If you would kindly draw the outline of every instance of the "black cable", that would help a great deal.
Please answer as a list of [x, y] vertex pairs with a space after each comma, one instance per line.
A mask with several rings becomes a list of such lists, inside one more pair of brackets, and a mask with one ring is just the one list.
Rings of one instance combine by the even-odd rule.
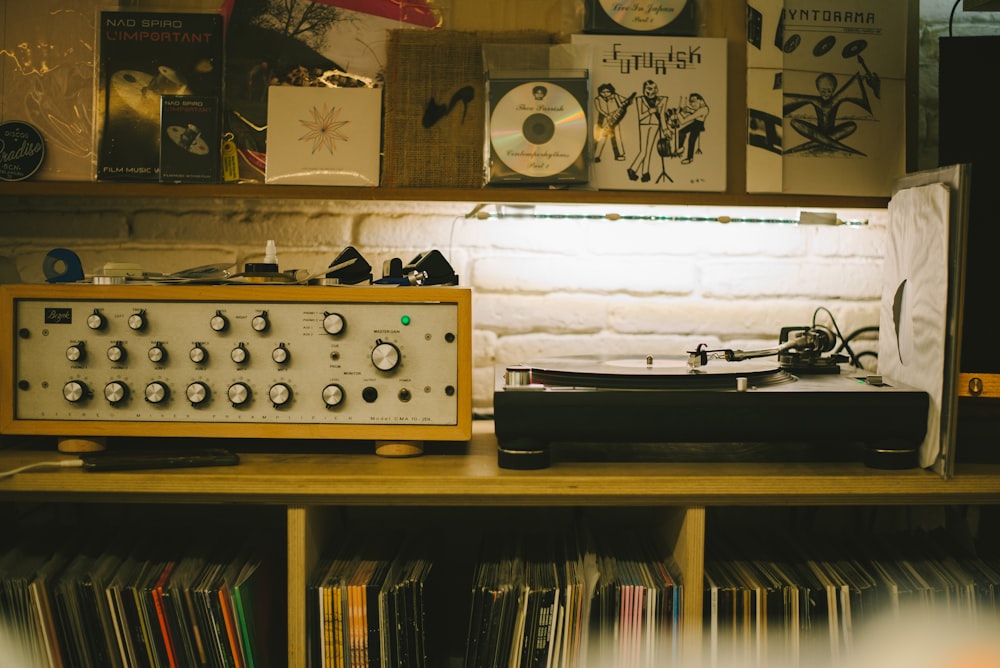
[[848, 343], [862, 334], [870, 332], [879, 332], [879, 326], [867, 326], [859, 328], [843, 338], [841, 344], [834, 352], [835, 355], [845, 349], [853, 361], [856, 368], [863, 368], [861, 361], [861, 357], [874, 357], [877, 361], [878, 355], [877, 351], [864, 351], [861, 353], [855, 353]]
[[955, 0], [950, 12], [948, 24], [948, 35], [949, 37], [953, 36], [953, 20], [955, 12], [958, 6], [963, 0]]
[[853, 351], [847, 343], [847, 341], [841, 332], [838, 324], [831, 311], [824, 307], [819, 307], [814, 311], [813, 318], [813, 326], [817, 326], [817, 316], [821, 311], [825, 313], [830, 320], [833, 329], [836, 335], [842, 342], [841, 346], [837, 351], [846, 350], [850, 361], [853, 366], [861, 369], [861, 365]]

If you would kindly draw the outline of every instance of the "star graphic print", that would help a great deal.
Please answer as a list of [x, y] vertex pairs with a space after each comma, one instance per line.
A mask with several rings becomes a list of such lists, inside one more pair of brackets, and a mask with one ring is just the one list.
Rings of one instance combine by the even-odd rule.
[[328, 109], [325, 103], [321, 113], [317, 107], [310, 109], [311, 120], [299, 120], [301, 124], [309, 130], [306, 134], [302, 135], [299, 139], [303, 141], [312, 141], [311, 152], [314, 154], [324, 146], [332, 155], [336, 147], [336, 141], [348, 141], [347, 135], [342, 132], [342, 128], [351, 121], [339, 121], [338, 118], [343, 108], [333, 107]]

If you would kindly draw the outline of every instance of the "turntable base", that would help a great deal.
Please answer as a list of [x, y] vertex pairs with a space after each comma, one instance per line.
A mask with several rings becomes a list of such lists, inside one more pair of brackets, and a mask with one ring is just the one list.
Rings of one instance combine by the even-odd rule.
[[859, 370], [845, 366], [838, 374], [792, 375], [778, 368], [730, 363], [692, 375], [675, 363], [637, 364], [611, 358], [589, 358], [562, 363], [552, 360], [506, 369], [505, 382], [494, 394], [494, 419], [498, 444], [498, 465], [512, 469], [536, 469], [550, 466], [552, 444], [606, 444], [609, 449], [625, 444], [664, 444], [703, 443], [707, 459], [723, 443], [731, 446], [805, 443], [838, 458], [852, 445], [860, 445], [861, 459], [870, 467], [888, 469], [917, 467], [917, 451], [925, 436], [929, 404], [928, 393], [867, 377]]

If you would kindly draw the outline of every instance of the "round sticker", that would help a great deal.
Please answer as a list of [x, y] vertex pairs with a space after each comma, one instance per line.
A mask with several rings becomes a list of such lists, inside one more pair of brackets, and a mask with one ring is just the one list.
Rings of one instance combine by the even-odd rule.
[[20, 121], [9, 121], [0, 124], [0, 180], [7, 181], [17, 181], [26, 179], [34, 175], [44, 161], [45, 149], [44, 141], [38, 130], [30, 124]]

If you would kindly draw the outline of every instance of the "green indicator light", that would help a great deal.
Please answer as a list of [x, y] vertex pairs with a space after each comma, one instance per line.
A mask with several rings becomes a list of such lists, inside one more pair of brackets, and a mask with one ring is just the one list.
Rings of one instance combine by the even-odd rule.
[[401, 321], [402, 325], [407, 326], [411, 323], [411, 319], [409, 315], [404, 315], [401, 317]]

